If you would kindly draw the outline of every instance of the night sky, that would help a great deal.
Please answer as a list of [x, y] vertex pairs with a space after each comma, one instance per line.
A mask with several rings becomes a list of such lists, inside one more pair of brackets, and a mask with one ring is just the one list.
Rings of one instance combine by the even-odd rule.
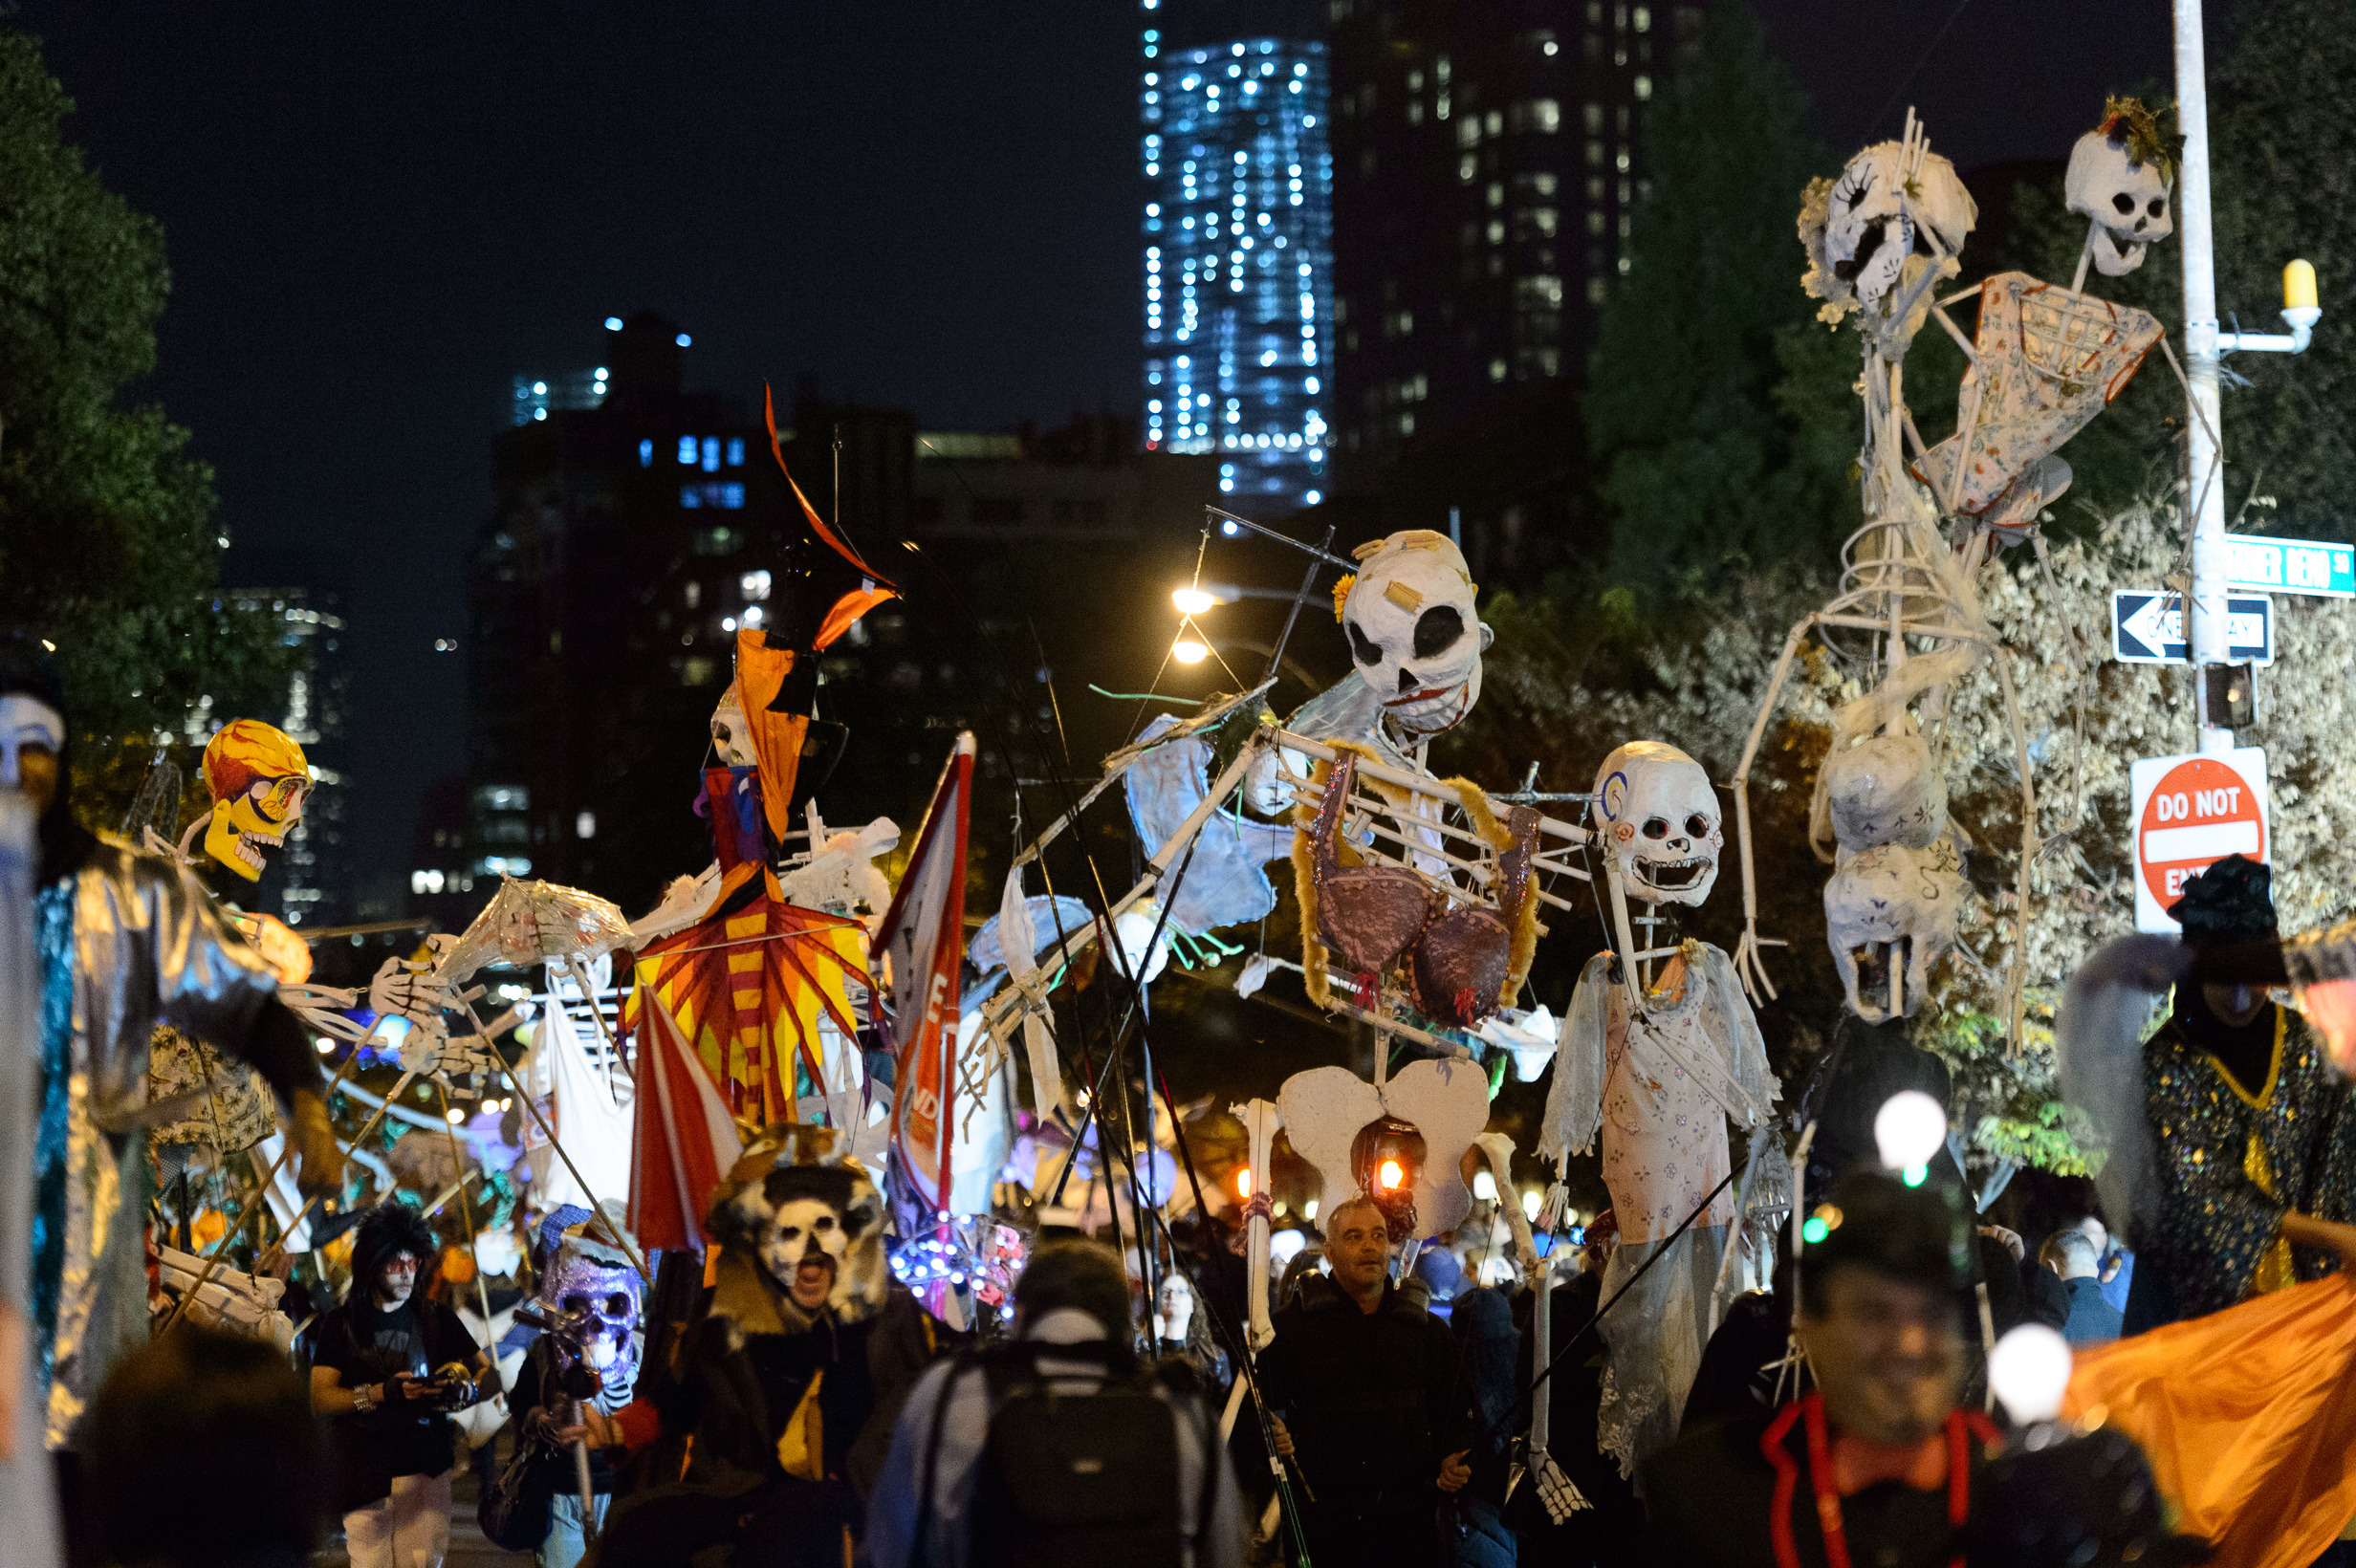
[[[653, 307], [692, 334], [688, 383], [756, 397], [760, 381], [912, 408], [925, 428], [1002, 428], [1102, 406], [1131, 413], [1137, 393], [1136, 10], [1108, 0], [990, 0], [990, 4], [521, 5], [36, 4], [19, 10], [78, 109], [66, 129], [116, 191], [163, 223], [174, 279], [155, 379], [138, 394], [161, 402], [217, 470], [232, 585], [299, 577], [341, 593], [353, 630], [355, 807], [367, 871], [386, 881], [404, 869], [417, 791], [464, 766], [460, 661], [431, 646], [463, 631], [462, 551], [490, 507], [490, 451], [517, 373], [552, 375], [598, 363], [605, 316]], [[1835, 150], [1894, 135], [1910, 101], [1957, 166], [2063, 156], [2111, 89], [2168, 82], [2171, 69], [2165, 0], [1756, 0], [1771, 39], [1811, 93], [1818, 131]]]

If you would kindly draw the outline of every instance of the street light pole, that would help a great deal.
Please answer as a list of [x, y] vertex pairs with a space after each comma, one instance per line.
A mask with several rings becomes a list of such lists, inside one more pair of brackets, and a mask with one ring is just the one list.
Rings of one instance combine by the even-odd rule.
[[2214, 279], [2203, 32], [2200, 0], [2172, 0], [2179, 127], [2184, 139], [2175, 203], [2182, 258], [2188, 392], [2188, 512], [2192, 536], [2190, 647], [2200, 751], [2231, 751], [2235, 740], [2231, 729], [2212, 722], [2207, 709], [2208, 668], [2228, 663], [2226, 553], [2221, 467], [2220, 361]]

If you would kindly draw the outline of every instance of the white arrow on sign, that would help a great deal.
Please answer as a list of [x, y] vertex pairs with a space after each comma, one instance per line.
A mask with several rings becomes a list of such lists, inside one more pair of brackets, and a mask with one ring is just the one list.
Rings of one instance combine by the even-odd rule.
[[[2190, 656], [2181, 596], [2171, 590], [2114, 590], [2112, 597], [2114, 660], [2124, 663], [2185, 664]], [[2227, 662], [2271, 665], [2274, 661], [2273, 601], [2265, 595], [2229, 595], [2227, 599]]]

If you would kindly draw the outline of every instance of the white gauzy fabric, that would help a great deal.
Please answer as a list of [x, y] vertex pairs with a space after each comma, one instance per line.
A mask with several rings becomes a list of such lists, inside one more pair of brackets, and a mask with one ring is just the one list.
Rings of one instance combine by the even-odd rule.
[[[1637, 1466], [1675, 1439], [1703, 1350], [1715, 1325], [1708, 1316], [1712, 1289], [1731, 1228], [1694, 1226], [1678, 1238], [1598, 1325], [1607, 1352], [1599, 1416], [1599, 1447], [1618, 1459], [1624, 1475], [1633, 1478]], [[1610, 1302], [1663, 1243], [1624, 1241], [1615, 1247], [1602, 1285], [1602, 1299]]]
[[[547, 1065], [555, 1102], [554, 1132], [580, 1174], [578, 1181], [564, 1160], [550, 1155], [545, 1172], [535, 1183], [534, 1201], [546, 1209], [570, 1204], [596, 1209], [605, 1200], [628, 1204], [635, 1122], [629, 1106], [620, 1102], [604, 1073], [591, 1061], [572, 1016], [552, 998], [542, 1011], [534, 1043]], [[584, 1182], [594, 1190], [582, 1191]]]

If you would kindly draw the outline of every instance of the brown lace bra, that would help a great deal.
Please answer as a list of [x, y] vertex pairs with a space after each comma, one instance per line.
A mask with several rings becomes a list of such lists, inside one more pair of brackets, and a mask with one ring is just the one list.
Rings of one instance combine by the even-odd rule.
[[1512, 842], [1496, 854], [1498, 909], [1456, 904], [1410, 869], [1383, 863], [1345, 867], [1339, 859], [1341, 811], [1355, 776], [1357, 756], [1342, 751], [1331, 770], [1310, 838], [1319, 934], [1346, 968], [1358, 974], [1361, 1005], [1371, 1008], [1380, 974], [1404, 957], [1409, 993], [1418, 1012], [1446, 1027], [1472, 1028], [1497, 1011], [1512, 966], [1515, 933], [1528, 900], [1539, 815], [1529, 807], [1511, 807], [1505, 826]]

